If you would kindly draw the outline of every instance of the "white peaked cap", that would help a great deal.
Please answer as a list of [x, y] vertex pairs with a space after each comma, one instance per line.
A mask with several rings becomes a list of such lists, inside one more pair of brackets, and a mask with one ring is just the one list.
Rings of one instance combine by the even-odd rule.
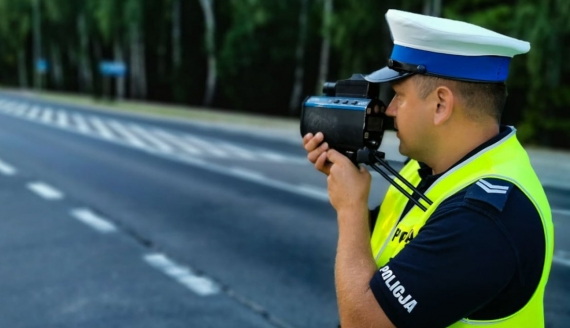
[[386, 17], [394, 39], [394, 44], [429, 51], [454, 55], [473, 56], [481, 56], [490, 55], [510, 57], [528, 52], [531, 46], [528, 42], [509, 37], [481, 27], [464, 22], [412, 13], [392, 9], [387, 12]]
[[437, 76], [452, 79], [480, 82], [502, 82], [506, 80], [510, 61], [514, 55], [526, 53], [530, 50], [530, 44], [469, 23], [390, 9], [386, 14], [386, 18], [391, 31], [394, 42], [394, 47], [388, 66], [367, 76], [366, 79], [372, 82], [383, 82], [397, 80], [416, 73]]

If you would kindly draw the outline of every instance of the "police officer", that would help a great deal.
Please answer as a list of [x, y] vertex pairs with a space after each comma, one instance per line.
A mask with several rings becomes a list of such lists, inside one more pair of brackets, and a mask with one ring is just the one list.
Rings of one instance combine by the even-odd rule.
[[396, 93], [385, 113], [393, 118], [400, 143], [399, 152], [411, 158], [400, 173], [434, 203], [424, 212], [391, 186], [380, 207], [369, 211], [367, 202], [372, 178], [364, 167], [357, 169], [350, 160], [327, 146], [321, 133], [305, 135], [303, 142], [309, 158], [318, 170], [326, 174], [331, 205], [336, 209], [339, 231], [335, 270], [335, 280], [340, 318], [343, 327], [544, 327], [543, 297], [553, 254], [553, 230], [550, 208], [545, 194], [513, 127], [500, 125], [500, 119], [506, 96], [505, 82], [512, 56], [530, 51], [530, 44], [467, 23], [392, 10], [385, 14], [395, 43], [388, 66], [367, 76], [369, 82], [390, 82]]

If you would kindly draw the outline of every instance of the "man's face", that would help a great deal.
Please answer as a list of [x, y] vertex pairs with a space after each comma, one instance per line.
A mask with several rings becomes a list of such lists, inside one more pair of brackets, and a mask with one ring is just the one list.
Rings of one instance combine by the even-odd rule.
[[418, 92], [416, 84], [411, 77], [396, 82], [391, 85], [396, 93], [386, 111], [386, 115], [394, 118], [394, 126], [397, 132], [397, 135], [400, 140], [399, 150], [401, 154], [421, 161], [422, 155], [429, 147], [430, 140], [429, 135], [429, 128], [431, 123], [431, 119], [428, 115], [430, 111], [428, 109], [428, 101], [420, 98]]

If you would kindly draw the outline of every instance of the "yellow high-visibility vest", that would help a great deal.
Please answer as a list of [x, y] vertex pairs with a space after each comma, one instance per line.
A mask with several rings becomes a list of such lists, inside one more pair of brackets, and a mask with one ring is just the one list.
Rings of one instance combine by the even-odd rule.
[[[418, 235], [426, 222], [438, 206], [445, 200], [459, 191], [483, 178], [496, 178], [508, 181], [517, 186], [532, 202], [540, 215], [545, 236], [546, 250], [541, 279], [533, 295], [523, 308], [508, 317], [486, 321], [463, 319], [449, 327], [457, 328], [479, 326], [498, 328], [544, 327], [544, 316], [543, 301], [545, 288], [551, 267], [554, 243], [554, 234], [550, 206], [543, 189], [530, 163], [527, 153], [516, 138], [516, 131], [513, 127], [511, 133], [500, 141], [488, 147], [442, 175], [424, 194], [434, 203], [430, 207], [425, 201], [420, 201], [429, 209], [424, 213], [418, 206], [414, 206], [399, 223], [399, 219], [409, 199], [392, 186], [388, 190], [377, 218], [371, 239], [371, 247], [378, 268], [383, 267], [404, 248], [409, 240]], [[421, 179], [418, 173], [419, 165], [416, 161], [410, 161], [399, 173], [414, 185], [418, 185]], [[404, 233], [410, 238], [392, 238], [397, 230], [400, 235]], [[410, 189], [401, 183], [399, 184], [410, 193]]]

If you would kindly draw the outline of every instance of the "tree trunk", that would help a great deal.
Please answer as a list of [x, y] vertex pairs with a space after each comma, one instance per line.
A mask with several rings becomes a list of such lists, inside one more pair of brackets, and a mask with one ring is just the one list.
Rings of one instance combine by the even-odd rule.
[[33, 64], [32, 68], [34, 79], [34, 84], [35, 88], [41, 90], [42, 88], [42, 73], [40, 73], [36, 66], [38, 60], [42, 59], [42, 55], [41, 44], [42, 46], [41, 37], [41, 18], [40, 5], [39, 0], [33, 0], [33, 29], [34, 33], [33, 54]]
[[64, 84], [64, 79], [62, 66], [61, 53], [59, 46], [56, 44], [52, 43], [50, 47], [51, 57], [51, 62], [52, 70], [51, 68], [52, 75], [55, 85], [58, 90], [62, 89]]
[[290, 115], [299, 112], [300, 103], [303, 87], [304, 69], [304, 65], [307, 22], [308, 0], [301, 0], [301, 9], [299, 13], [299, 30], [298, 41], [296, 49], [296, 64], [294, 82], [293, 89], [290, 100], [289, 109]]
[[91, 70], [89, 55], [89, 34], [88, 36], [86, 17], [84, 11], [78, 15], [78, 28], [80, 39], [79, 63], [80, 67], [79, 69], [80, 79], [80, 90], [83, 91], [91, 92], [93, 88], [93, 78]]
[[442, 16], [441, 15], [442, 0], [424, 0], [423, 10], [423, 14], [438, 17]]
[[[119, 99], [123, 99], [125, 94], [125, 77], [118, 77], [117, 76], [115, 85], [116, 93], [116, 98]], [[113, 50], [114, 52], [114, 61], [124, 63], [124, 57], [122, 48], [119, 40], [115, 38]]]
[[76, 69], [78, 70], [74, 72], [77, 79], [74, 83], [70, 84], [71, 88], [75, 87], [74, 91], [79, 91], [80, 76], [79, 71], [79, 60], [77, 52], [77, 48], [72, 43], [68, 43], [67, 46], [67, 51], [64, 51], [64, 54], [67, 54], [68, 58], [69, 68], [70, 66], [71, 70]]
[[140, 98], [146, 99], [147, 95], [147, 86], [146, 69], [145, 42], [144, 36], [141, 30], [141, 34], [138, 34], [139, 36], [137, 44], [138, 54], [139, 60], [138, 58], [139, 72], [139, 86]]
[[130, 94], [131, 98], [138, 98], [138, 83], [139, 75], [138, 71], [139, 67], [138, 63], [137, 46], [136, 38], [137, 36], [137, 30], [135, 22], [131, 22], [130, 27], [130, 66], [130, 80], [129, 84], [130, 90]]
[[131, 46], [130, 53], [131, 61], [130, 65], [131, 69], [131, 79], [130, 84], [132, 97], [141, 99], [146, 97], [146, 78], [145, 55], [145, 44], [138, 24], [134, 22], [130, 26]]
[[206, 26], [205, 31], [205, 41], [207, 54], [208, 72], [206, 82], [206, 90], [203, 102], [205, 106], [210, 106], [212, 105], [215, 92], [217, 75], [217, 67], [215, 49], [215, 18], [213, 12], [213, 0], [199, 0], [204, 13], [205, 23]]
[[181, 62], [181, 20], [180, 14], [181, 16], [180, 9], [181, 5], [180, 0], [173, 0], [172, 15], [172, 67], [175, 72], [180, 68]]
[[317, 88], [316, 93], [320, 94], [328, 76], [328, 72], [330, 53], [330, 47], [331, 25], [333, 10], [333, 0], [323, 0], [323, 23], [322, 28], [323, 38], [321, 48], [320, 58], [319, 73], [317, 81]]
[[21, 47], [18, 51], [18, 75], [20, 88], [27, 88], [28, 86], [28, 81], [26, 65], [26, 58], [25, 47]]

